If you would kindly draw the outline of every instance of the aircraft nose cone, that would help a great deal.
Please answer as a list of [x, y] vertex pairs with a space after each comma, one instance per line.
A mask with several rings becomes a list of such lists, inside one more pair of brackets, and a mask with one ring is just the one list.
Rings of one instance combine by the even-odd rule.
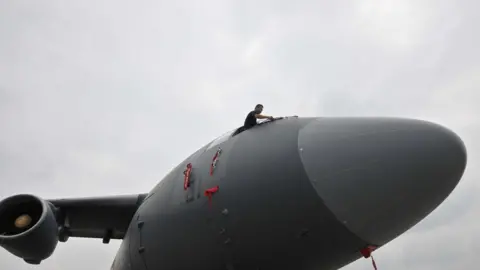
[[466, 149], [461, 139], [453, 132], [439, 125], [419, 120], [379, 118], [321, 118], [315, 120], [299, 131], [299, 151], [306, 172], [317, 193], [340, 222], [362, 239], [370, 244], [383, 245], [407, 230], [424, 218], [446, 199], [456, 186], [464, 173], [467, 160]]

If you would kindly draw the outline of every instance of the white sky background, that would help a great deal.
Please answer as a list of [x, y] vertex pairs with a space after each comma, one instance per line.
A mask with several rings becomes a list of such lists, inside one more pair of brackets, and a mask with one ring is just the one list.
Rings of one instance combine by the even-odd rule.
[[[442, 206], [416, 227], [375, 253], [379, 269], [402, 270], [477, 269], [480, 261], [476, 251], [480, 250], [479, 185], [480, 92], [476, 91], [480, 84], [480, 22], [478, 1], [363, 0], [311, 1], [129, 1], [108, 0], [54, 1], [0, 0], [0, 198], [23, 192], [33, 193], [45, 198], [112, 195], [148, 192], [166, 173], [191, 153], [219, 135], [242, 124], [245, 114], [257, 103], [264, 103], [266, 114], [312, 116], [399, 116], [430, 120], [451, 128], [462, 137], [468, 148], [469, 162], [462, 182]], [[2, 249], [0, 253], [0, 268], [5, 269], [72, 269], [109, 269], [120, 242], [104, 245], [99, 240], [72, 239], [66, 244], [61, 243], [52, 257], [37, 267], [30, 266]], [[373, 268], [368, 260], [359, 260], [343, 270], [360, 270]]]

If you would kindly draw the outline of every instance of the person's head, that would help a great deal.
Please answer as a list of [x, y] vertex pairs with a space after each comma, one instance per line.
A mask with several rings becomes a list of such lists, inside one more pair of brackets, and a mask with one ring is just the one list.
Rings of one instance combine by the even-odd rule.
[[255, 107], [254, 111], [258, 114], [262, 112], [263, 110], [263, 105], [261, 104], [257, 104]]

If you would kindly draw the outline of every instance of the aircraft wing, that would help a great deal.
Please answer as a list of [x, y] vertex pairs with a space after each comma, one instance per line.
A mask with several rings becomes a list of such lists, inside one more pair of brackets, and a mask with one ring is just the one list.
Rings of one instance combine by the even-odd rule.
[[61, 199], [47, 200], [53, 207], [56, 215], [57, 224], [61, 227], [59, 234], [59, 240], [65, 242], [70, 237], [95, 238], [102, 238], [104, 243], [108, 243], [110, 239], [123, 239], [133, 216], [137, 209], [147, 196], [147, 194], [137, 194], [135, 195], [129, 195], [102, 197]]

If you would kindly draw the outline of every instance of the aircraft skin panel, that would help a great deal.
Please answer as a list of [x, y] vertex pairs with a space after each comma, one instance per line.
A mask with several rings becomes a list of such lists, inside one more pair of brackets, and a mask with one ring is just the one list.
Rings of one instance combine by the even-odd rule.
[[[131, 256], [133, 261], [142, 256], [146, 263], [146, 269], [195, 269], [199, 270], [234, 269], [309, 269], [320, 266], [324, 269], [336, 269], [362, 256], [358, 250], [367, 244], [341, 224], [323, 203], [309, 181], [300, 158], [297, 145], [299, 129], [311, 120], [292, 119], [266, 124], [276, 127], [263, 126], [242, 133], [183, 162], [162, 180], [162, 185], [152, 191], [153, 195], [139, 208], [137, 213], [143, 225], [140, 230], [134, 221], [129, 230], [139, 231], [145, 248], [139, 253], [138, 241], [130, 240], [130, 254], [123, 254], [119, 252], [118, 256]], [[192, 174], [194, 181], [192, 185], [196, 192], [201, 191], [201, 196], [187, 202], [183, 185], [185, 165], [189, 163], [193, 164]], [[215, 172], [210, 176], [210, 164], [219, 146], [222, 150]], [[219, 191], [212, 196], [211, 205], [202, 191], [219, 185]], [[124, 266], [115, 270], [128, 270]]]
[[111, 270], [118, 269], [132, 269], [145, 270], [141, 260], [142, 257], [134, 258], [138, 260], [132, 263], [131, 258], [129, 255], [134, 253], [130, 249], [131, 242], [135, 245], [134, 241], [138, 238], [138, 233], [136, 236], [134, 230], [128, 230], [122, 241], [110, 268]]
[[466, 163], [465, 147], [459, 138], [450, 131], [438, 125], [423, 121], [415, 121], [404, 119], [380, 118], [319, 118], [301, 129], [298, 137], [302, 160], [313, 187], [328, 207], [350, 230], [363, 239], [373, 244], [382, 245], [409, 229], [431, 212], [447, 197], [457, 184], [463, 173]]
[[125, 238], [122, 243], [125, 247], [120, 251], [116, 254], [123, 254], [117, 257], [124, 261], [122, 265], [119, 264], [111, 269], [127, 269], [142, 270], [146, 270], [145, 258], [145, 254], [142, 250], [144, 243], [145, 238], [150, 236], [143, 235], [140, 221], [140, 217], [138, 213], [132, 218], [132, 222]]

